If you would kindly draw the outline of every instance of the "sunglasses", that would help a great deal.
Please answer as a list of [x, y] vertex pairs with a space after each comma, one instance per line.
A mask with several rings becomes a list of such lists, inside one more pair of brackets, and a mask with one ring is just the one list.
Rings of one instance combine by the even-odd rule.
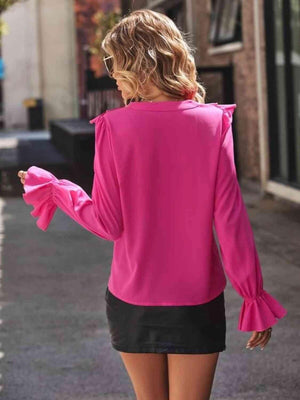
[[106, 56], [108, 57], [103, 57], [103, 61], [107, 71], [110, 77], [112, 77], [113, 69], [113, 59], [112, 61], [113, 56]]

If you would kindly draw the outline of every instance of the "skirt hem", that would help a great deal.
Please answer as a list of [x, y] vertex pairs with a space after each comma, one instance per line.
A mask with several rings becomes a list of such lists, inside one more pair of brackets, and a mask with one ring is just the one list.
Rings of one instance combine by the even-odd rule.
[[226, 345], [219, 348], [212, 349], [194, 348], [169, 348], [157, 346], [148, 346], [142, 345], [139, 347], [129, 347], [123, 348], [122, 346], [114, 345], [116, 344], [111, 344], [114, 349], [118, 351], [129, 353], [157, 353], [180, 354], [208, 354], [225, 351], [226, 349]]

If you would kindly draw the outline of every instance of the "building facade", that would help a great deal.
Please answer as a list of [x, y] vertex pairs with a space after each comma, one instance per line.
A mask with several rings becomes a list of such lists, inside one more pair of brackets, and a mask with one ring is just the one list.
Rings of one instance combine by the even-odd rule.
[[207, 89], [207, 102], [223, 102], [226, 96], [219, 96], [220, 81], [216, 73], [201, 74], [201, 69], [228, 66], [232, 67], [232, 82], [233, 100], [237, 105], [235, 112], [235, 132], [236, 162], [239, 166], [239, 174], [241, 178], [252, 179], [260, 182], [262, 193], [268, 192], [285, 199], [300, 203], [300, 32], [300, 2], [292, 0], [252, 0], [248, 1], [232, 0], [137, 0], [123, 2], [123, 13], [128, 13], [129, 9], [147, 8], [162, 12], [171, 17], [182, 30], [189, 33], [193, 44], [197, 47], [196, 64], [200, 69], [200, 77]]
[[2, 54], [5, 66], [5, 76], [3, 82], [3, 115], [5, 128], [27, 128], [27, 111], [23, 103], [26, 98], [42, 98], [44, 106], [44, 119], [46, 128], [50, 119], [78, 117], [78, 84], [76, 57], [76, 32], [73, 0], [29, 0], [14, 5], [4, 13], [3, 17], [9, 27], [9, 34], [3, 36], [2, 43]]

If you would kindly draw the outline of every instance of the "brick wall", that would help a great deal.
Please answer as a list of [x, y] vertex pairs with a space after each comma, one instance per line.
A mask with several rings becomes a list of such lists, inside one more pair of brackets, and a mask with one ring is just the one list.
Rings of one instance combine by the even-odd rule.
[[[193, 0], [193, 19], [192, 23], [193, 29], [192, 34], [194, 42], [198, 50], [195, 56], [197, 66], [204, 66], [227, 65], [232, 63], [234, 67], [234, 96], [237, 107], [235, 112], [236, 120], [238, 161], [241, 177], [257, 179], [260, 179], [260, 167], [259, 146], [257, 96], [256, 66], [255, 51], [254, 22], [253, 1], [242, 2], [242, 37], [243, 46], [241, 49], [224, 53], [211, 55], [208, 50], [211, 46], [208, 41], [208, 37], [210, 18], [210, 0]], [[265, 58], [265, 46], [262, 34], [262, 44], [260, 52], [264, 74], [263, 75], [263, 93], [266, 95]], [[263, 8], [263, 1], [259, 0], [260, 16], [260, 31], [264, 33]], [[135, 0], [130, 10], [146, 7], [147, 2], [144, 0]], [[213, 102], [212, 93], [208, 93], [206, 102]], [[264, 103], [264, 113], [267, 114], [267, 103], [265, 96]]]

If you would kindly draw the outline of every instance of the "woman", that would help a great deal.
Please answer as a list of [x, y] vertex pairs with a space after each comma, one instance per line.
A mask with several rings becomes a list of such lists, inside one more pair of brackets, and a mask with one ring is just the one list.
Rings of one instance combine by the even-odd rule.
[[[252, 231], [237, 179], [233, 154], [232, 117], [236, 104], [205, 103], [205, 88], [197, 81], [193, 50], [173, 21], [163, 14], [145, 9], [132, 12], [109, 31], [101, 45], [106, 55], [104, 60], [111, 76], [117, 81], [125, 106], [104, 112], [89, 122], [96, 124], [95, 136], [94, 180], [91, 198], [76, 184], [64, 179], [58, 179], [48, 171], [35, 166], [19, 173], [25, 192], [23, 196], [26, 203], [35, 206], [32, 215], [39, 218], [36, 225], [45, 231], [58, 207], [88, 230], [103, 239], [115, 241], [111, 272], [106, 293], [107, 316], [112, 345], [120, 354], [131, 380], [138, 399], [209, 399], [219, 353], [225, 350], [226, 319], [224, 306], [225, 270], [234, 288], [244, 300], [239, 319], [238, 330], [253, 331], [247, 347], [265, 347], [270, 339], [272, 326], [287, 313], [280, 303], [264, 290], [261, 269]], [[217, 234], [222, 258], [222, 263], [213, 233], [213, 225]]]

